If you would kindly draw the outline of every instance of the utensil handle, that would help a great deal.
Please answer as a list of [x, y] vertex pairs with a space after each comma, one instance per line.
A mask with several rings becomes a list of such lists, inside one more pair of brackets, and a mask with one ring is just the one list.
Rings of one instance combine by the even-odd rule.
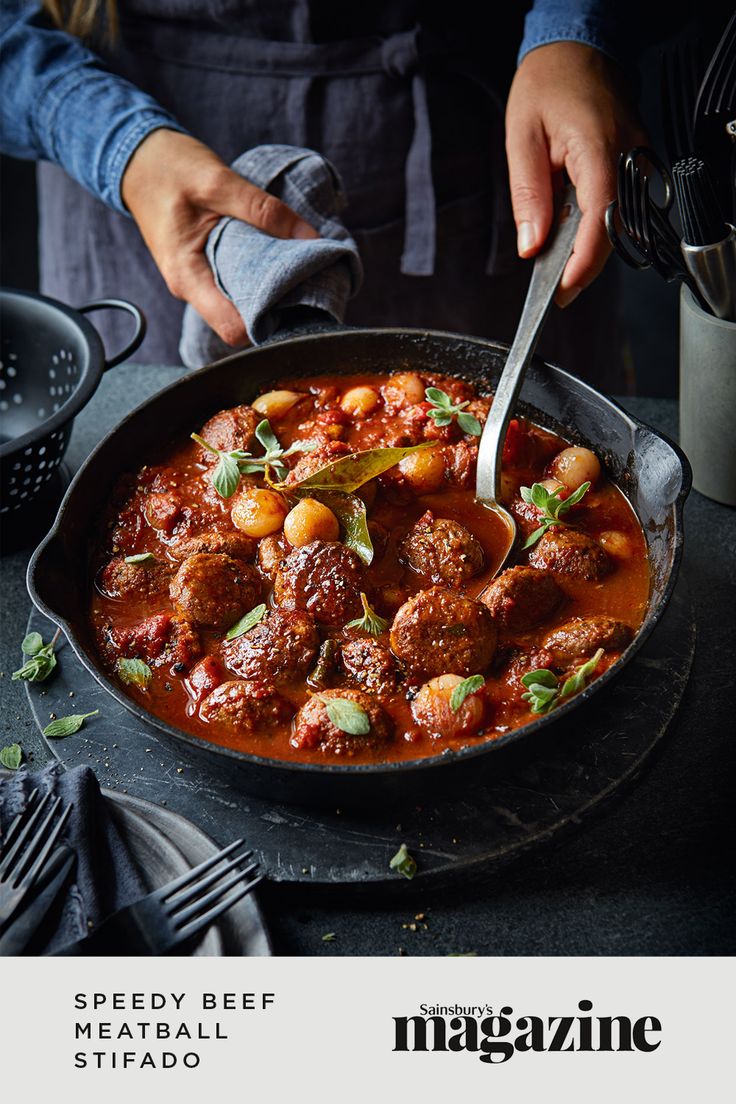
[[572, 250], [581, 215], [573, 185], [568, 185], [562, 193], [556, 218], [542, 253], [537, 256], [517, 331], [496, 389], [492, 406], [480, 440], [478, 462], [477, 497], [481, 500], [498, 501], [500, 496], [500, 480], [502, 456], [508, 424], [519, 393], [525, 372], [532, 357], [558, 285]]
[[111, 358], [105, 360], [103, 371], [106, 371], [130, 357], [139, 347], [144, 339], [146, 334], [147, 325], [145, 317], [139, 308], [126, 300], [116, 299], [102, 299], [78, 308], [80, 314], [85, 314], [104, 309], [117, 309], [125, 311], [132, 316], [135, 321], [135, 332], [132, 338], [121, 351]]

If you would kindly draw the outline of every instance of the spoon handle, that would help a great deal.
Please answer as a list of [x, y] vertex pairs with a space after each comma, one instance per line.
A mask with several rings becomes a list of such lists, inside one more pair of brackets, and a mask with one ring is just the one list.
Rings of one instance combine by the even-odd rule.
[[516, 334], [495, 392], [494, 400], [480, 440], [477, 470], [476, 497], [480, 500], [495, 502], [499, 500], [502, 456], [508, 424], [515, 405], [527, 367], [531, 360], [565, 266], [572, 252], [574, 240], [581, 217], [573, 185], [568, 185], [562, 193], [556, 217], [544, 248], [535, 260], [529, 287]]

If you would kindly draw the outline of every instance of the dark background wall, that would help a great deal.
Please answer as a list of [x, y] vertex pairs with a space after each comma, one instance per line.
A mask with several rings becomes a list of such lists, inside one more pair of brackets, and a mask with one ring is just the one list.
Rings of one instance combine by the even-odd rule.
[[[644, 395], [675, 396], [677, 392], [676, 370], [677, 358], [677, 324], [679, 284], [667, 284], [651, 271], [633, 272], [614, 256], [609, 263], [616, 268], [621, 283], [627, 357], [633, 369], [637, 393]], [[700, 4], [695, 14], [690, 4], [678, 11], [678, 6], [642, 5], [642, 17], [647, 26], [646, 35], [653, 44], [642, 55], [640, 66], [641, 89], [640, 109], [653, 146], [664, 155], [659, 106], [659, 56], [664, 45], [676, 40], [700, 40], [707, 50], [717, 40], [734, 5], [713, 0]], [[0, 285], [31, 290], [38, 289], [36, 188], [34, 165], [1, 156], [0, 161]], [[632, 28], [632, 33], [640, 33], [641, 28]]]

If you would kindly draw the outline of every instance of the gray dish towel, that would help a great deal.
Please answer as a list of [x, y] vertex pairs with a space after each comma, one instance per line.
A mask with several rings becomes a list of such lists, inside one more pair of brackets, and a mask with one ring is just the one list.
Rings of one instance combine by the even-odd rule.
[[[218, 288], [234, 303], [244, 322], [251, 342], [257, 345], [267, 340], [284, 324], [287, 308], [306, 307], [322, 311], [339, 323], [343, 318], [348, 300], [357, 292], [362, 281], [362, 267], [356, 244], [338, 217], [346, 202], [336, 170], [327, 160], [309, 149], [280, 145], [263, 145], [246, 152], [232, 163], [233, 170], [286, 203], [320, 233], [320, 239], [277, 239], [231, 217], [223, 218], [209, 235], [206, 251]], [[196, 368], [236, 352], [213, 332], [191, 306], [185, 310], [179, 352], [186, 367]]]

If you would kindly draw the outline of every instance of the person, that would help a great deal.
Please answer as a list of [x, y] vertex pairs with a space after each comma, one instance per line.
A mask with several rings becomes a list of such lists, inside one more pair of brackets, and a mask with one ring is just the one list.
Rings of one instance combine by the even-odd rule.
[[562, 308], [547, 326], [544, 349], [569, 368], [609, 389], [622, 386], [613, 291], [600, 283], [578, 299], [601, 272], [609, 251], [602, 216], [614, 193], [617, 154], [642, 140], [641, 129], [627, 91], [627, 51], [615, 4], [601, 0], [537, 0], [528, 12], [518, 3], [489, 25], [471, 0], [457, 0], [451, 9], [435, 0], [394, 0], [356, 7], [333, 0], [273, 0], [266, 5], [232, 0], [48, 0], [43, 4], [2, 0], [2, 149], [14, 157], [37, 159], [42, 291], [72, 304], [115, 293], [139, 303], [149, 315], [149, 333], [138, 359], [175, 364], [184, 303], [189, 303], [227, 343], [238, 347], [247, 340], [241, 318], [214, 283], [203, 249], [208, 235], [222, 215], [235, 216], [276, 237], [311, 236], [315, 231], [277, 200], [230, 171], [228, 163], [251, 146], [275, 142], [311, 147], [335, 164], [349, 200], [343, 219], [359, 246], [365, 273], [363, 289], [349, 306], [348, 323], [371, 325], [429, 326], [510, 340], [522, 305], [531, 259], [542, 246], [551, 223], [554, 186], [564, 170], [575, 184], [583, 218], [556, 300]]

